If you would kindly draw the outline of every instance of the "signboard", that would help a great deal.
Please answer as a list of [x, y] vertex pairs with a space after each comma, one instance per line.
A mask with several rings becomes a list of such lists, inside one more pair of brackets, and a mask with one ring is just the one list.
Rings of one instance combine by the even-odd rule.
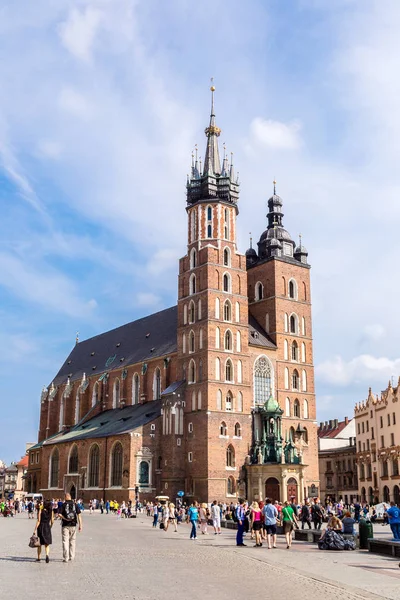
[[183, 497], [185, 495], [184, 491], [178, 491], [177, 494], [179, 497]]
[[319, 488], [313, 484], [309, 487], [308, 488], [308, 497], [318, 497], [319, 495]]

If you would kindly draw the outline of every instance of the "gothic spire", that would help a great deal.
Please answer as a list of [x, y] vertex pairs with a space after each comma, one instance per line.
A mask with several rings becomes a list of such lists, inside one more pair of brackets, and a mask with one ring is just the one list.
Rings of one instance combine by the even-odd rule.
[[216, 124], [215, 118], [214, 101], [214, 96], [215, 88], [213, 84], [210, 88], [211, 92], [211, 110], [209, 126], [204, 130], [207, 137], [207, 142], [206, 149], [203, 172], [204, 174], [215, 175], [221, 175], [221, 170], [218, 143], [218, 137], [220, 136], [221, 130]]

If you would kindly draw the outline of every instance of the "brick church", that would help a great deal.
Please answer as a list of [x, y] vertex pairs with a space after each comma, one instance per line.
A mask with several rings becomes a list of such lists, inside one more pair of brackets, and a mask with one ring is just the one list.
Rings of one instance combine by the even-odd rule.
[[226, 155], [220, 160], [218, 141], [221, 132], [214, 115], [214, 88], [210, 90], [213, 98], [203, 165], [194, 155], [187, 183], [187, 252], [179, 262], [178, 305], [77, 343], [55, 377], [41, 395], [38, 443], [29, 451], [28, 489], [50, 497], [59, 497], [66, 491], [87, 501], [92, 497], [108, 499], [151, 499], [160, 494], [175, 499], [179, 491], [187, 499], [230, 501], [239, 497], [262, 500], [266, 495], [281, 501], [295, 495], [300, 502], [305, 496], [318, 495], [318, 460], [312, 336], [310, 269], [306, 248], [295, 243], [283, 224], [283, 202], [274, 189], [268, 204], [267, 224], [256, 247], [241, 255], [236, 246], [236, 219], [238, 214], [239, 182]]

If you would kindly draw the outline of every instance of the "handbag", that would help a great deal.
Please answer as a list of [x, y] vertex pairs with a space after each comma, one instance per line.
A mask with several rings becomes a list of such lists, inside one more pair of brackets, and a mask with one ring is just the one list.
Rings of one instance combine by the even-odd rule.
[[29, 547], [32, 548], [36, 548], [40, 547], [40, 542], [39, 537], [35, 534], [33, 534], [30, 538], [29, 543]]

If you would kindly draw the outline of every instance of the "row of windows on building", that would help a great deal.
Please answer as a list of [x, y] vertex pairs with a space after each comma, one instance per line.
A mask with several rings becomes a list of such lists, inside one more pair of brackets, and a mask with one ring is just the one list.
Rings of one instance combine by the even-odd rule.
[[[192, 299], [188, 305], [184, 304], [183, 315], [183, 321], [184, 325], [193, 323], [202, 319], [202, 302], [200, 298], [197, 303], [197, 319], [196, 316], [196, 308], [195, 303]], [[219, 298], [215, 298], [215, 319], [219, 320], [222, 314], [222, 320], [229, 322], [233, 322], [233, 315], [232, 304], [230, 300], [226, 299], [223, 304], [222, 311], [221, 310], [221, 302]], [[240, 323], [240, 306], [239, 302], [235, 302], [235, 321]]]
[[[109, 487], [121, 487], [123, 474], [123, 448], [121, 442], [116, 442], [113, 446], [109, 455]], [[82, 481], [81, 488], [95, 488], [99, 487], [100, 475], [100, 447], [96, 444], [92, 444], [89, 450], [88, 461], [87, 479]], [[57, 446], [51, 454], [49, 461], [49, 488], [60, 488], [60, 456]], [[74, 444], [70, 451], [68, 461], [68, 474], [79, 474], [79, 462], [78, 447]], [[149, 482], [149, 461], [140, 461], [138, 467], [140, 483], [145, 484]]]
[[[364, 442], [358, 441], [358, 451], [361, 452], [369, 451], [370, 449], [370, 440], [368, 439]], [[386, 439], [384, 435], [380, 435], [380, 448], [385, 448], [385, 439], [387, 442], [387, 437]], [[394, 433], [390, 433], [390, 447], [396, 446], [395, 442], [395, 438]]]
[[[335, 463], [336, 470], [339, 472], [344, 471], [348, 471], [355, 470], [356, 468], [356, 460], [354, 459], [348, 459], [347, 462], [347, 467], [346, 464], [346, 459], [342, 459], [344, 460], [337, 460]], [[326, 471], [328, 472], [332, 471], [332, 461], [327, 461], [326, 464]]]
[[[369, 423], [368, 421], [358, 422], [357, 426], [357, 430], [358, 434], [369, 432]], [[396, 414], [394, 411], [391, 415], [389, 412], [386, 416], [386, 421], [388, 428], [392, 425], [396, 425]], [[384, 426], [384, 417], [380, 415], [380, 419], [379, 421], [381, 430]], [[371, 427], [371, 434], [373, 431], [373, 427]], [[374, 439], [373, 437], [372, 435], [372, 439]]]
[[[161, 369], [155, 368], [153, 375], [152, 393], [154, 400], [161, 398]], [[140, 378], [138, 373], [135, 373], [132, 377], [132, 384], [131, 405], [138, 404], [140, 400]], [[113, 383], [112, 398], [112, 408], [118, 408], [121, 403], [121, 386], [120, 379], [116, 378]], [[59, 430], [60, 432], [65, 424], [65, 407], [67, 399], [64, 394], [62, 395], [60, 404], [59, 425]], [[91, 406], [92, 408], [100, 401], [100, 388], [101, 382], [97, 381], [93, 386], [91, 400]], [[81, 417], [80, 413], [81, 399], [80, 389], [78, 388], [75, 399], [74, 424], [78, 423]], [[128, 403], [127, 402], [124, 398], [124, 403]]]
[[289, 342], [285, 338], [284, 343], [284, 360], [290, 360], [294, 362], [301, 362], [306, 363], [306, 346], [304, 342], [302, 342], [300, 347], [295, 339], [289, 346]]
[[[206, 239], [213, 239], [214, 235], [214, 228], [213, 207], [209, 205], [204, 208], [201, 207], [191, 210], [189, 219], [190, 227], [190, 237], [189, 239], [191, 243], [200, 238], [200, 224], [198, 221], [198, 216], [201, 220], [201, 212], [199, 216], [197, 210], [203, 211], [204, 209], [203, 215], [205, 223], [206, 233]], [[230, 212], [228, 208], [223, 208], [222, 223], [222, 229], [223, 237], [226, 241], [230, 239]], [[219, 204], [215, 209], [218, 211], [222, 209]], [[219, 217], [216, 222], [219, 223]], [[218, 233], [216, 237], [220, 237]]]
[[[194, 352], [198, 349], [203, 349], [203, 330], [201, 327], [198, 333], [198, 346], [196, 349], [196, 334], [192, 329], [187, 336], [186, 332], [182, 334], [182, 351], [185, 355], [188, 349], [189, 354]], [[223, 335], [223, 349], [226, 351], [231, 351], [236, 350], [236, 352], [241, 352], [241, 335], [240, 331], [236, 331], [235, 338], [236, 343], [234, 345], [234, 335], [230, 329], [227, 329]], [[221, 349], [221, 331], [218, 326], [215, 331], [215, 349]]]
[[[284, 278], [284, 295], [291, 299], [295, 300], [299, 299], [298, 285], [295, 279], [291, 278], [288, 283], [287, 290], [286, 287], [286, 281]], [[264, 286], [260, 280], [255, 285], [255, 291], [254, 295], [255, 301], [259, 301], [264, 299]], [[306, 285], [303, 281], [303, 295], [302, 300], [307, 301], [307, 296]]]
[[285, 366], [284, 373], [284, 386], [286, 390], [290, 390], [290, 383], [292, 391], [300, 391], [307, 392], [307, 374], [305, 370], [301, 371], [301, 378], [298, 370], [294, 369], [290, 375], [289, 369]]
[[[189, 259], [190, 257], [190, 269], [195, 269], [198, 265], [197, 251], [196, 248], [192, 248], [190, 252]], [[222, 264], [225, 266], [230, 267], [231, 265], [231, 252], [230, 248], [226, 247], [223, 251], [223, 259]]]
[[[224, 272], [222, 278], [222, 291], [228, 293], [232, 293], [232, 278], [230, 273]], [[189, 295], [193, 295], [199, 292], [201, 290], [198, 288], [196, 274], [192, 273], [189, 278]], [[215, 289], [220, 290], [220, 275], [218, 271], [216, 271], [216, 284]], [[241, 282], [239, 274], [237, 277], [238, 283], [238, 288], [237, 293], [240, 294], [241, 292]]]
[[[305, 317], [302, 317], [300, 322], [298, 315], [295, 313], [290, 314], [284, 313], [284, 332], [293, 334], [297, 335], [301, 335], [306, 336], [306, 322]], [[301, 321], [301, 331], [299, 325], [299, 324]]]
[[[399, 475], [399, 462], [397, 458], [388, 460], [384, 459], [380, 460], [380, 477], [387, 477], [391, 476], [395, 477]], [[372, 465], [370, 462], [365, 464], [360, 462], [359, 467], [359, 474], [360, 480], [372, 478]], [[391, 465], [388, 464], [391, 463]]]

